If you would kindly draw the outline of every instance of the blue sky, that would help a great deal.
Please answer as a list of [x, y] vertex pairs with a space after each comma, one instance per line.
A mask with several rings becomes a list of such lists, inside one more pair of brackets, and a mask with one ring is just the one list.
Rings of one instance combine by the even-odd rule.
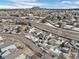
[[79, 8], [79, 0], [0, 0], [0, 8], [30, 8], [34, 6], [38, 6], [44, 8], [42, 7], [47, 8]]

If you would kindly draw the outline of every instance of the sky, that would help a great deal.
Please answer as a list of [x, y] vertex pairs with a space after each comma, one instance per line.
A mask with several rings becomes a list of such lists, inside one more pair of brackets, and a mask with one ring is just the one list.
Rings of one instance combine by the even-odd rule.
[[79, 8], [79, 0], [0, 0], [0, 8], [31, 8], [37, 6], [38, 6], [42, 8], [49, 8], [54, 9], [61, 8], [59, 9], [63, 8], [67, 8], [65, 9], [70, 8]]

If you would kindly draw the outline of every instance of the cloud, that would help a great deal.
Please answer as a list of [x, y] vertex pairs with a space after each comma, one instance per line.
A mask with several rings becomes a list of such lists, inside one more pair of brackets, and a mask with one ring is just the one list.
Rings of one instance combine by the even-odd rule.
[[79, 4], [79, 1], [76, 1], [75, 4]]
[[71, 4], [73, 2], [69, 1], [63, 1], [60, 3], [67, 4]]
[[75, 0], [77, 1], [73, 1], [69, 0], [71, 1], [61, 1], [62, 4], [75, 4], [75, 5], [79, 4], [79, 1]]
[[9, 2], [5, 4], [1, 5], [0, 3], [0, 8], [31, 8], [35, 6], [37, 6], [45, 8], [79, 8], [79, 1], [77, 0], [72, 0], [74, 1], [68, 0], [63, 0], [62, 2], [62, 0], [56, 4], [51, 3], [53, 4], [48, 3], [50, 2], [46, 3], [42, 3], [36, 2], [39, 0], [8, 0]]
[[36, 2], [38, 0], [10, 0], [8, 1], [15, 2]]
[[10, 1], [9, 2], [3, 5], [0, 4], [0, 8], [31, 8], [36, 5], [38, 5], [38, 6], [43, 4], [38, 3], [40, 4], [37, 4], [36, 1], [38, 0], [8, 0], [6, 1]]
[[14, 8], [18, 8], [14, 6], [2, 5], [0, 5], [0, 9], [4, 9], [7, 8], [5, 9]]
[[79, 8], [79, 6], [70, 5], [72, 6], [67, 5], [65, 6], [61, 6], [58, 8], [67, 9]]
[[60, 6], [58, 7], [63, 8], [79, 8], [79, 1], [77, 0], [72, 0], [74, 1], [70, 0], [69, 1], [65, 0], [67, 1], [62, 1], [60, 2]]
[[15, 3], [14, 5], [19, 6], [46, 6], [48, 4], [36, 3], [30, 3], [23, 2], [19, 3]]
[[12, 8], [31, 8], [35, 6], [44, 7], [48, 6], [48, 4], [42, 3], [38, 3], [37, 0], [7, 0], [10, 2], [6, 4], [8, 5], [6, 6], [6, 5], [2, 7], [8, 7], [9, 9], [9, 7]]

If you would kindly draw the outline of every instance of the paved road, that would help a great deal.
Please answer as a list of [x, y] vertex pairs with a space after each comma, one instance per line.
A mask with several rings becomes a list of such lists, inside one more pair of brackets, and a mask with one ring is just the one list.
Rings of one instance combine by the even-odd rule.
[[45, 25], [40, 23], [37, 23], [33, 21], [30, 21], [31, 25], [39, 29], [49, 32], [53, 34], [55, 34], [62, 37], [73, 40], [75, 40], [79, 41], [79, 32], [72, 31], [64, 29], [58, 28], [54, 28], [50, 26]]
[[9, 16], [0, 16], [0, 19], [19, 19], [19, 17], [15, 17]]
[[[14, 34], [10, 34], [0, 33], [0, 36], [13, 37], [11, 38], [18, 39], [19, 40], [32, 50], [36, 53], [41, 54], [41, 49], [37, 46], [29, 39], [24, 36], [25, 35]], [[45, 55], [46, 59], [52, 59], [52, 56], [47, 53], [45, 53]]]

